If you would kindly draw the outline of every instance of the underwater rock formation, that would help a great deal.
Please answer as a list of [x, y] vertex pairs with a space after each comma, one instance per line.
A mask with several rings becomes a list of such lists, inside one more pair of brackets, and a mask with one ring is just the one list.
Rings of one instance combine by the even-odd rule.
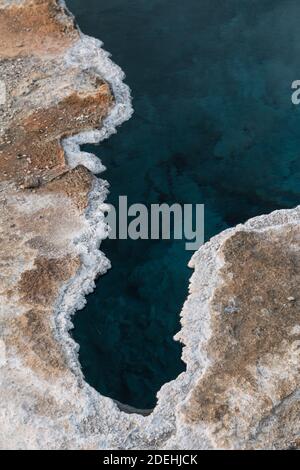
[[278, 211], [266, 216], [258, 217], [216, 236], [193, 256], [191, 264], [195, 271], [191, 279], [190, 294], [182, 311], [182, 329], [176, 338], [184, 344], [183, 355], [188, 370], [159, 390], [157, 406], [150, 416], [123, 413], [111, 399], [101, 396], [84, 381], [77, 356], [77, 346], [69, 335], [71, 315], [85, 304], [85, 296], [93, 290], [95, 277], [108, 269], [109, 262], [98, 247], [107, 234], [104, 216], [107, 183], [93, 176], [104, 168], [97, 158], [79, 150], [79, 143], [101, 141], [115, 131], [115, 127], [131, 116], [130, 91], [123, 83], [123, 73], [109, 58], [99, 41], [81, 34], [63, 3], [57, 0], [0, 0], [0, 78], [2, 85], [0, 144], [0, 407], [0, 449], [97, 449], [112, 448], [131, 449], [298, 448], [300, 444], [300, 388], [299, 365], [300, 343], [300, 301], [298, 294], [300, 267], [300, 208]]

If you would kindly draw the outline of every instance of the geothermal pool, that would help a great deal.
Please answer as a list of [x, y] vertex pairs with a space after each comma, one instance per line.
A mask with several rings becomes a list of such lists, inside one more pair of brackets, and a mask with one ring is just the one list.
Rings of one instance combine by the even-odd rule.
[[[300, 142], [300, 108], [291, 103], [291, 83], [300, 78], [299, 3], [295, 0], [255, 0], [251, 1], [181, 0], [67, 0], [68, 4], [84, 33], [101, 39], [114, 60], [126, 73], [126, 82], [132, 89], [134, 116], [118, 130], [118, 134], [103, 142], [99, 147], [85, 146], [98, 155], [108, 170], [100, 176], [110, 182], [109, 204], [117, 204], [119, 195], [127, 195], [129, 204], [181, 203], [205, 204], [205, 239], [253, 216], [283, 208], [294, 207], [299, 202]], [[79, 357], [87, 382], [104, 395], [140, 409], [149, 409], [155, 405], [157, 392], [163, 384], [175, 378], [184, 368], [181, 358], [181, 345], [171, 339], [180, 328], [179, 314], [187, 294], [190, 270], [186, 267], [192, 252], [185, 250], [185, 241], [105, 240], [101, 248], [112, 263], [112, 269], [98, 280], [95, 292], [89, 296], [86, 308], [75, 315], [73, 336], [80, 347]]]

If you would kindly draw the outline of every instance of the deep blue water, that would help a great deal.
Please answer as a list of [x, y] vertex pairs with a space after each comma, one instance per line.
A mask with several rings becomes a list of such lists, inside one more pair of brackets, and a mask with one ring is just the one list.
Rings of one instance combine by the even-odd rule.
[[[104, 41], [105, 47], [126, 73], [133, 97], [134, 117], [120, 128], [118, 134], [91, 150], [97, 153], [108, 169], [103, 175], [111, 184], [110, 203], [116, 203], [119, 195], [127, 195], [130, 203], [205, 203], [205, 219], [206, 239], [226, 228], [259, 214], [282, 208], [292, 207], [299, 203], [300, 139], [300, 108], [291, 104], [291, 82], [300, 78], [300, 1], [290, 0], [67, 0], [68, 4], [83, 31]], [[87, 307], [75, 316], [74, 338], [80, 345], [80, 359], [87, 381], [103, 394], [138, 408], [154, 407], [156, 393], [162, 384], [176, 377], [185, 367], [180, 361], [181, 347], [171, 339], [179, 328], [179, 313], [187, 293], [188, 279], [191, 273], [186, 266], [191, 253], [184, 250], [184, 241], [120, 241], [106, 240], [101, 247], [114, 266], [107, 275], [99, 279], [96, 291], [88, 299]]]

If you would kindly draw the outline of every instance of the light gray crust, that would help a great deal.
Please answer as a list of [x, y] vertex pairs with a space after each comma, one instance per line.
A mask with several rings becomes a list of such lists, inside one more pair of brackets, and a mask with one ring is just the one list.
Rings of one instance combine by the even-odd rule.
[[[12, 47], [9, 57], [0, 58], [0, 66], [8, 78], [18, 69], [20, 78], [14, 85], [8, 80], [9, 97], [1, 117], [5, 144], [3, 148], [0, 188], [0, 371], [0, 449], [249, 449], [299, 448], [299, 357], [300, 327], [298, 290], [299, 280], [299, 229], [300, 207], [254, 218], [211, 239], [191, 258], [190, 267], [195, 270], [190, 281], [189, 295], [181, 312], [181, 330], [175, 338], [183, 343], [183, 357], [187, 371], [158, 391], [158, 404], [150, 416], [123, 413], [112, 400], [102, 396], [85, 382], [78, 359], [78, 347], [69, 335], [72, 315], [85, 304], [87, 295], [94, 289], [96, 276], [105, 272], [111, 265], [99, 248], [107, 233], [103, 215], [107, 190], [106, 182], [93, 177], [104, 168], [93, 155], [80, 152], [79, 143], [98, 142], [108, 137], [132, 112], [129, 89], [122, 82], [124, 75], [103, 50], [100, 42], [73, 29], [71, 15], [59, 12], [59, 21], [67, 21], [69, 31], [63, 42], [54, 25], [49, 34], [53, 39], [42, 49], [18, 52]], [[23, 172], [32, 172], [32, 177], [37, 177], [37, 170], [28, 162], [10, 174], [16, 162], [10, 155], [11, 146], [18, 146], [18, 140], [8, 143], [6, 132], [17, 117], [34, 127], [34, 112], [42, 112], [50, 119], [48, 112], [75, 92], [72, 103], [75, 123], [81, 105], [89, 108], [91, 99], [98, 103], [99, 125], [91, 129], [87, 118], [62, 141], [64, 153], [57, 148], [57, 164], [50, 168], [41, 166], [38, 186], [24, 178]], [[62, 3], [51, 0], [25, 0], [21, 2], [0, 1], [0, 12], [17, 4], [32, 8], [39, 4], [64, 7]], [[53, 70], [47, 80], [39, 78], [37, 87], [29, 78], [42, 70]], [[58, 87], [57, 72], [68, 70], [68, 74], [61, 73]], [[11, 91], [18, 89], [13, 100]]]

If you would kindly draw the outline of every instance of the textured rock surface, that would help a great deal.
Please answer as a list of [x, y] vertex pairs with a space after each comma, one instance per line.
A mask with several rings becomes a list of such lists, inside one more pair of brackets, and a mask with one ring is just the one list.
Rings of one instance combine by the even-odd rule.
[[190, 322], [197, 311], [199, 315], [199, 346], [203, 354], [197, 353], [201, 372], [199, 381], [194, 384], [182, 410], [183, 420], [209, 438], [209, 446], [227, 448], [286, 448], [299, 446], [300, 419], [299, 368], [300, 351], [299, 332], [300, 309], [298, 293], [300, 270], [299, 243], [300, 239], [299, 220], [300, 212], [298, 208], [293, 211], [280, 211], [250, 220], [247, 224], [221, 234], [199, 250], [192, 260], [195, 271], [191, 283], [191, 293], [183, 312], [183, 329], [180, 336], [185, 343], [189, 335]]
[[121, 412], [112, 400], [103, 397], [84, 382], [77, 357], [77, 347], [68, 334], [71, 315], [84, 304], [84, 296], [93, 290], [96, 275], [104, 272], [110, 264], [98, 248], [106, 233], [103, 217], [106, 183], [92, 175], [103, 168], [96, 158], [79, 150], [78, 143], [100, 141], [114, 131], [114, 127], [130, 117], [131, 109], [128, 89], [122, 83], [122, 72], [111, 63], [99, 42], [84, 36], [75, 28], [73, 19], [56, 0], [32, 0], [14, 1], [0, 0], [0, 77], [6, 88], [6, 102], [1, 106], [0, 160], [0, 448], [189, 448], [300, 448], [300, 386], [299, 367], [300, 341], [300, 301], [298, 291], [300, 268], [300, 209], [281, 211], [255, 219], [215, 237], [194, 255], [191, 264], [195, 271], [191, 279], [190, 293], [182, 312], [182, 330], [176, 337], [184, 344], [183, 355], [188, 370], [160, 390], [157, 408], [147, 417]]

